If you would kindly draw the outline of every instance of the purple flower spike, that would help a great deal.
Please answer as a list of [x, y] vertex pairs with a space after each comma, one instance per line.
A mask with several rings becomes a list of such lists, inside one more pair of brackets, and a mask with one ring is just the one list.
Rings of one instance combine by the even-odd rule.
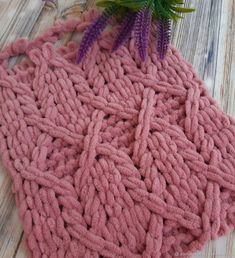
[[157, 45], [157, 51], [159, 54], [160, 59], [163, 60], [165, 56], [168, 49], [169, 43], [170, 43], [171, 31], [171, 21], [168, 19], [163, 19], [159, 21], [157, 25], [158, 34]]
[[137, 13], [137, 15], [134, 28], [135, 36], [136, 43], [138, 48], [140, 57], [143, 61], [146, 59], [148, 50], [148, 43], [150, 30], [152, 17], [152, 11], [147, 8], [145, 8], [143, 9]]
[[76, 63], [79, 64], [87, 53], [90, 48], [94, 43], [97, 39], [103, 30], [104, 30], [108, 23], [109, 18], [112, 16], [112, 10], [105, 10], [100, 17], [99, 17], [89, 26], [85, 32], [80, 44], [80, 47], [77, 54]]
[[127, 41], [130, 37], [133, 30], [135, 24], [136, 16], [137, 16], [135, 12], [129, 12], [125, 18], [121, 26], [120, 31], [117, 37], [114, 42], [112, 49], [112, 51], [114, 51], [116, 50]]

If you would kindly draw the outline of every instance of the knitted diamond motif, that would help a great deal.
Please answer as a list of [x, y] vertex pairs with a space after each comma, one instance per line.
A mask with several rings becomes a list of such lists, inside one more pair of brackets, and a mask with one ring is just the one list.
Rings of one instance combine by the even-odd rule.
[[[12, 44], [4, 51], [0, 53], [0, 151], [3, 163], [12, 178], [14, 191], [28, 246], [30, 255], [36, 258], [122, 257], [169, 258], [183, 252], [189, 258], [193, 252], [202, 249], [207, 242], [233, 230], [235, 223], [235, 121], [220, 109], [192, 68], [172, 46], [162, 62], [153, 50], [156, 46], [152, 43], [146, 62], [140, 62], [133, 38], [124, 46], [114, 53], [110, 53], [115, 31], [105, 32], [80, 66], [75, 64], [76, 55], [78, 44], [73, 42], [57, 49], [53, 43], [65, 33], [70, 31], [83, 32], [98, 13], [93, 11], [83, 13], [81, 18], [64, 22], [59, 22], [40, 37], [31, 42], [20, 40]], [[10, 69], [7, 60], [12, 56], [24, 53], [28, 57]]]

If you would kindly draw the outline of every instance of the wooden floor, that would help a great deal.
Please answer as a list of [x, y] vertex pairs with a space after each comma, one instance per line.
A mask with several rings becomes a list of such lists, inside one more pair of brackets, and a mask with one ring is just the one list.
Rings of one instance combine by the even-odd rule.
[[[228, 114], [235, 116], [235, 47], [235, 0], [188, 0], [187, 5], [196, 7], [196, 12], [192, 14], [187, 15], [184, 20], [174, 25], [173, 43], [181, 50], [185, 58], [192, 63], [196, 70], [204, 80], [214, 97]], [[4, 48], [8, 43], [22, 36], [30, 38], [34, 38], [53, 24], [55, 20], [63, 17], [74, 16], [78, 16], [80, 12], [89, 6], [93, 5], [93, 0], [86, 4], [86, 0], [58, 0], [56, 4], [45, 4], [40, 0], [0, 0], [0, 49]], [[14, 196], [11, 192], [11, 180], [2, 167], [0, 167], [0, 258], [10, 258], [14, 257], [19, 258], [27, 257], [25, 247], [24, 239], [14, 200]], [[192, 257], [203, 257], [207, 258], [224, 257], [231, 258], [235, 257], [235, 233], [215, 241], [210, 242], [203, 251]]]

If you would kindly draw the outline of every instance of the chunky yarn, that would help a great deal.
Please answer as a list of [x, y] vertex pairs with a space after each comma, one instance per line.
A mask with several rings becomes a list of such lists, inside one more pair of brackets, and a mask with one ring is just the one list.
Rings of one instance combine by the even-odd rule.
[[[126, 45], [111, 54], [115, 31], [105, 31], [80, 65], [75, 64], [78, 43], [70, 42], [65, 46], [57, 48], [53, 44], [67, 32], [83, 32], [97, 16], [96, 10], [83, 13], [81, 18], [57, 23], [42, 36], [32, 41], [21, 39], [13, 43], [0, 54], [0, 150], [2, 161], [12, 178], [14, 191], [30, 254], [35, 258], [85, 258], [95, 257], [152, 258], [170, 258], [176, 256], [191, 257], [192, 253], [201, 249], [209, 241], [234, 230], [235, 220], [235, 121], [221, 110], [208, 92], [204, 84], [195, 73], [190, 64], [183, 60], [177, 50], [171, 46], [163, 61], [155, 53], [156, 43], [152, 41], [145, 63], [140, 61], [133, 37]], [[9, 69], [8, 61], [11, 56], [23, 54], [28, 57]]]

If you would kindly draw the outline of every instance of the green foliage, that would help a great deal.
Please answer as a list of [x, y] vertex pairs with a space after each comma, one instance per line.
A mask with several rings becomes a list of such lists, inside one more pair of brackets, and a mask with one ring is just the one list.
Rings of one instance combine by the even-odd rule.
[[137, 12], [143, 8], [146, 7], [152, 9], [153, 14], [153, 18], [158, 19], [156, 20], [166, 19], [177, 20], [181, 18], [182, 18], [181, 13], [187, 13], [192, 12], [195, 10], [192, 8], [188, 8], [182, 7], [179, 5], [184, 5], [184, 0], [102, 0], [97, 3], [97, 7], [98, 6], [105, 8], [109, 7], [111, 5], [122, 7], [127, 10], [131, 10], [135, 12]]
[[107, 7], [112, 4], [116, 4], [116, 5], [129, 8], [129, 9], [137, 11], [143, 7], [146, 0], [135, 0], [137, 1], [131, 0], [102, 0], [96, 3], [97, 6], [106, 8]]
[[113, 10], [113, 14], [111, 15], [115, 15], [117, 17], [123, 16], [127, 12], [127, 8], [118, 4], [117, 1], [107, 0], [103, 0], [99, 2], [98, 1], [96, 5], [99, 7], [100, 7], [104, 8], [104, 12], [106, 12], [111, 8]]
[[193, 8], [188, 8], [176, 7], [172, 7], [173, 10], [180, 13], [189, 13], [195, 11], [195, 9]]
[[129, 8], [134, 11], [138, 11], [143, 8], [147, 1], [145, 0], [134, 0], [136, 1], [132, 0], [117, 0], [118, 4], [122, 6], [124, 6], [128, 8]]
[[100, 1], [96, 3], [97, 6], [105, 8], [109, 7], [109, 6], [114, 4], [118, 5], [114, 2], [116, 1], [106, 0], [102, 0], [104, 1]]

